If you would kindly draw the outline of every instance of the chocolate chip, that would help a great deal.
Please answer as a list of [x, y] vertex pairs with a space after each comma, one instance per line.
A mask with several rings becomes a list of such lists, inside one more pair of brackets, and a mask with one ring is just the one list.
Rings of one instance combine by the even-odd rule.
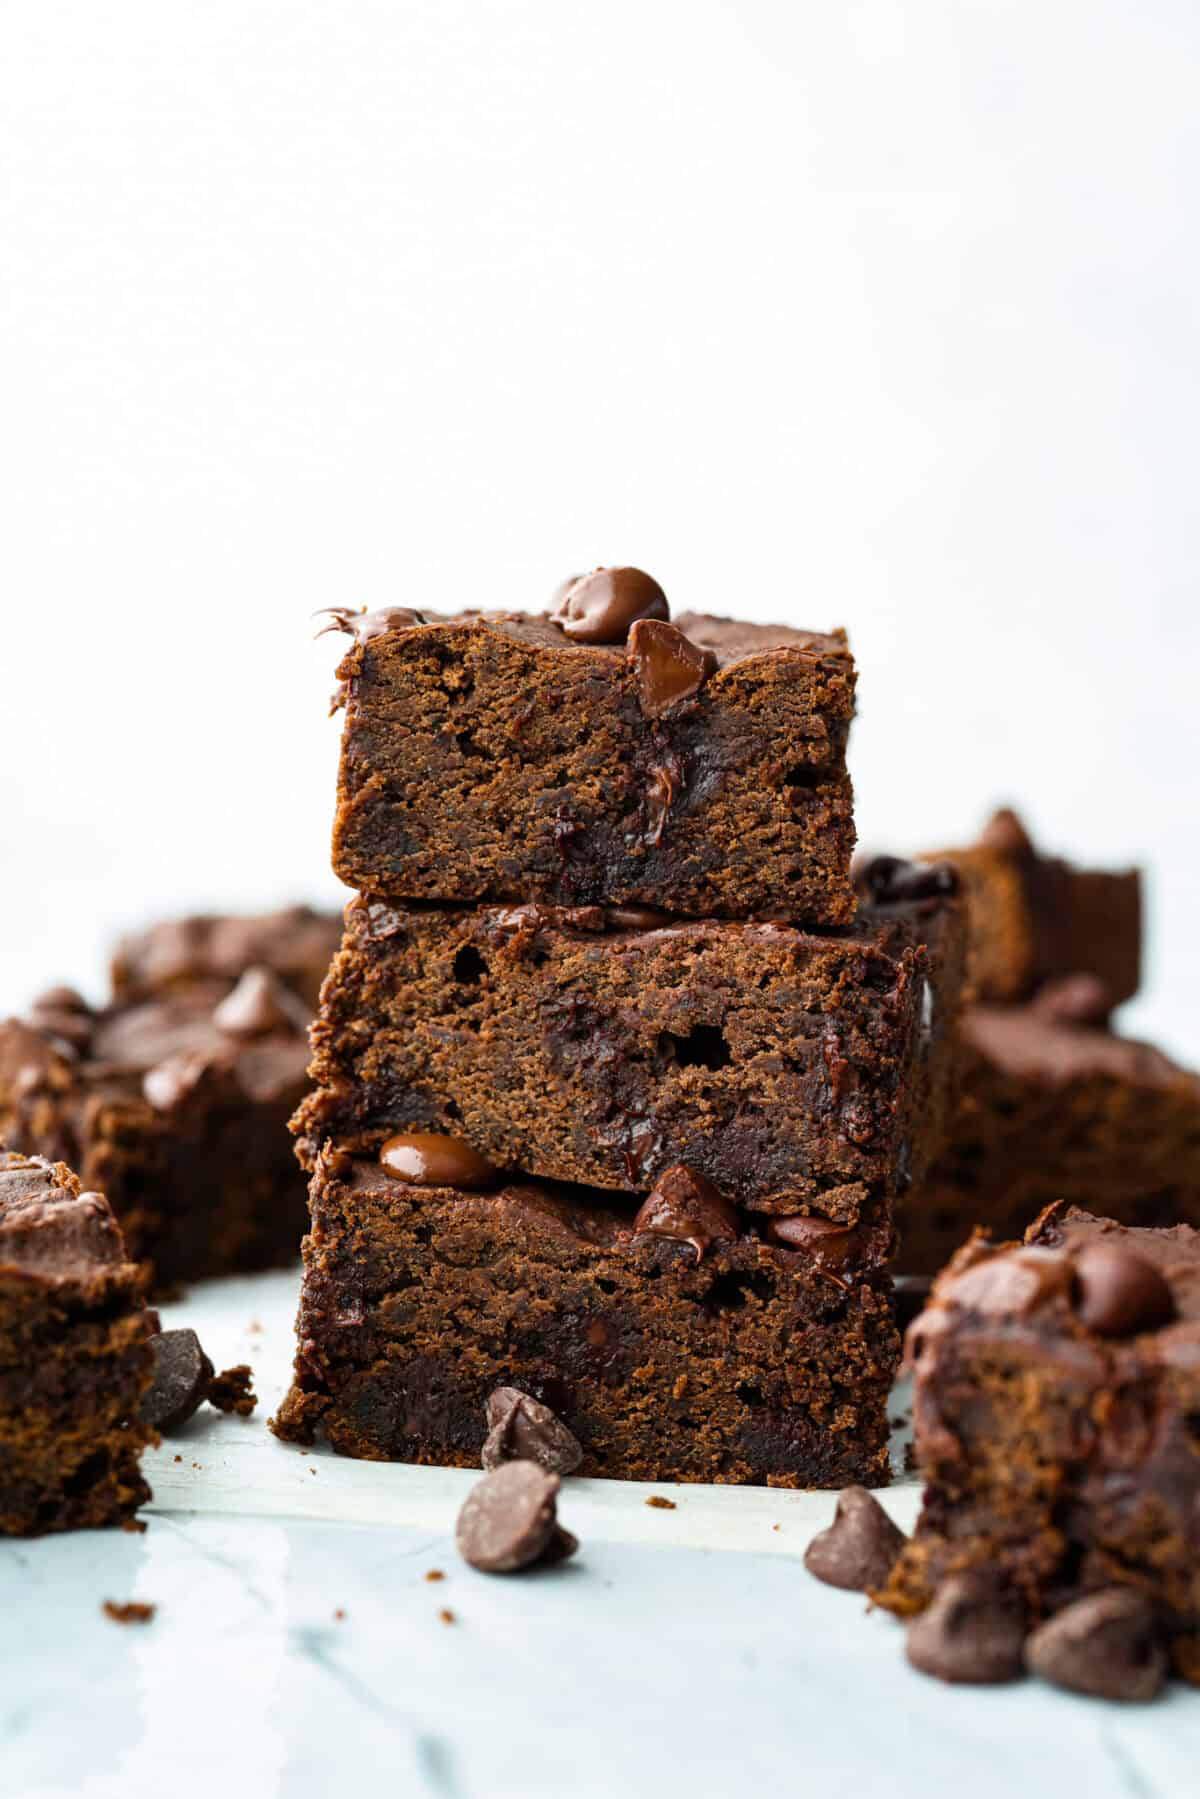
[[929, 1607], [910, 1623], [905, 1650], [913, 1667], [947, 1682], [988, 1684], [1015, 1680], [1023, 1671], [1022, 1653], [1025, 1628], [1023, 1607], [1015, 1590], [1001, 1588], [989, 1575], [966, 1573], [950, 1577], [937, 1590]]
[[610, 906], [605, 909], [605, 919], [609, 929], [620, 930], [649, 931], [664, 928], [675, 922], [675, 915], [655, 908], [635, 905]]
[[688, 1243], [695, 1250], [698, 1263], [713, 1242], [735, 1239], [739, 1233], [737, 1210], [705, 1177], [683, 1165], [675, 1165], [664, 1172], [636, 1214], [633, 1227], [635, 1236], [648, 1235]]
[[597, 568], [568, 585], [553, 616], [568, 636], [577, 641], [592, 644], [619, 644], [625, 642], [630, 626], [642, 619], [669, 620], [669, 607], [663, 590], [654, 579], [635, 567]]
[[1155, 1265], [1121, 1244], [1098, 1241], [1085, 1245], [1073, 1258], [1077, 1285], [1077, 1310], [1081, 1323], [1101, 1336], [1125, 1337], [1164, 1326], [1177, 1315], [1171, 1288]]
[[393, 631], [408, 630], [427, 623], [423, 614], [413, 609], [401, 607], [382, 608], [374, 611], [355, 611], [349, 608], [325, 608], [319, 616], [327, 616], [330, 621], [316, 636], [320, 637], [331, 632], [341, 632], [352, 636], [361, 644]]
[[772, 1216], [767, 1220], [766, 1233], [768, 1240], [788, 1249], [806, 1252], [822, 1267], [839, 1269], [860, 1261], [870, 1242], [870, 1233], [818, 1216], [797, 1214], [788, 1216]]
[[1145, 1596], [1127, 1587], [1114, 1587], [1087, 1595], [1050, 1618], [1032, 1633], [1025, 1644], [1025, 1662], [1029, 1671], [1057, 1685], [1098, 1698], [1136, 1702], [1149, 1702], [1161, 1691], [1167, 1676], [1167, 1652], [1152, 1609]]
[[953, 864], [945, 860], [928, 863], [911, 862], [890, 856], [879, 856], [867, 863], [860, 875], [860, 883], [876, 905], [897, 904], [943, 898], [956, 894], [960, 887], [960, 878]]
[[532, 1462], [545, 1471], [559, 1475], [570, 1475], [583, 1460], [583, 1450], [577, 1439], [551, 1409], [515, 1387], [500, 1387], [493, 1391], [485, 1405], [489, 1430], [482, 1447], [481, 1458], [483, 1469], [491, 1471], [510, 1461], [523, 1460]]
[[244, 972], [233, 989], [214, 1009], [213, 1020], [218, 1028], [233, 1036], [252, 1038], [280, 1031], [297, 1032], [307, 1030], [311, 1015], [303, 1002], [284, 985], [272, 971], [264, 967], [251, 967]]
[[867, 1592], [882, 1587], [907, 1540], [872, 1493], [861, 1486], [854, 1486], [839, 1494], [833, 1523], [812, 1540], [803, 1559], [808, 1571], [826, 1584], [848, 1590]]
[[55, 986], [36, 996], [29, 1009], [29, 1020], [37, 1030], [60, 1041], [74, 1050], [84, 1050], [89, 1043], [94, 1029], [94, 1017], [88, 1004], [75, 989], [64, 986]]
[[496, 1170], [466, 1142], [452, 1136], [429, 1133], [408, 1133], [393, 1136], [384, 1143], [379, 1153], [380, 1164], [389, 1176], [412, 1185], [480, 1190], [494, 1185], [498, 1178]]
[[153, 1379], [138, 1408], [142, 1422], [167, 1435], [192, 1417], [207, 1394], [214, 1370], [193, 1329], [183, 1328], [163, 1332], [150, 1340], [155, 1359]]
[[946, 1286], [945, 1293], [955, 1304], [992, 1316], [1027, 1315], [1060, 1298], [1070, 1300], [1075, 1290], [1075, 1270], [1071, 1259], [1060, 1250], [1023, 1247], [1015, 1250], [992, 1253], [971, 1266]]
[[472, 1490], [461, 1509], [456, 1526], [456, 1545], [464, 1560], [482, 1572], [508, 1573], [537, 1564], [561, 1560], [573, 1553], [578, 1542], [557, 1525], [555, 1501], [561, 1485], [558, 1475], [546, 1472], [530, 1461], [510, 1461], [489, 1473]]
[[995, 812], [981, 834], [979, 841], [981, 846], [1016, 858], [1030, 859], [1035, 853], [1032, 842], [1022, 822], [1014, 810], [1002, 807]]
[[633, 664], [641, 709], [649, 717], [658, 718], [674, 706], [695, 696], [717, 667], [717, 658], [712, 651], [692, 643], [676, 626], [664, 620], [644, 618], [634, 623], [629, 632], [627, 652]]
[[1112, 995], [1106, 983], [1097, 976], [1087, 973], [1078, 973], [1047, 982], [1030, 1002], [1030, 1011], [1052, 1023], [1086, 1025], [1103, 1025], [1112, 1011]]

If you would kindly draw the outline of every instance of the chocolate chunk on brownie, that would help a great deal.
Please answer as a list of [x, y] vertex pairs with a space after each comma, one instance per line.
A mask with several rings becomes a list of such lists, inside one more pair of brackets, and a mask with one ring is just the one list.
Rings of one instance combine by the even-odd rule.
[[79, 1169], [85, 1185], [105, 1193], [122, 1225], [130, 1258], [152, 1260], [158, 1287], [288, 1260], [296, 1254], [304, 1224], [304, 1187], [292, 1155], [287, 1123], [306, 1087], [308, 1008], [267, 969], [251, 970], [230, 990], [227, 980], [195, 981], [159, 997], [91, 1012], [75, 997], [75, 1010], [65, 1010], [62, 995], [44, 996], [27, 1019], [0, 1024], [0, 1133], [15, 1149], [62, 1159]]
[[931, 1303], [908, 1331], [908, 1352], [914, 1368], [915, 1441], [927, 1492], [915, 1535], [898, 1557], [882, 1601], [900, 1614], [922, 1610], [949, 1579], [980, 1571], [1019, 1594], [1030, 1624], [1070, 1606], [1088, 1593], [1126, 1587], [1150, 1604], [1164, 1634], [1188, 1641], [1200, 1623], [1200, 1234], [1185, 1225], [1163, 1230], [1127, 1228], [1074, 1209], [1053, 1207], [1032, 1227], [1024, 1244], [994, 1247], [978, 1237], [960, 1251], [936, 1283]]
[[[814, 935], [789, 926], [714, 920], [631, 926], [597, 908], [407, 908], [359, 899], [348, 908], [346, 939], [333, 965], [314, 1037], [315, 1089], [296, 1122], [307, 1165], [329, 1137], [369, 1154], [395, 1132], [441, 1132], [461, 1137], [494, 1166], [577, 1184], [643, 1192], [680, 1162], [713, 1183], [729, 1203], [779, 1215], [811, 1210], [853, 1226], [872, 1198], [891, 1199], [924, 1171], [943, 1124], [961, 968], [962, 925], [953, 896], [866, 910], [845, 930]], [[891, 1213], [885, 1204], [872, 1215], [886, 1226]]]
[[1200, 1078], [1152, 1047], [1114, 1034], [1095, 1021], [1107, 1015], [1106, 991], [1094, 978], [1083, 976], [1048, 984], [1033, 1001], [1021, 1006], [967, 1008], [962, 1019], [961, 1096], [951, 1115], [946, 1145], [925, 1183], [911, 1195], [904, 1212], [900, 1265], [907, 1274], [934, 1274], [978, 1225], [988, 1228], [1000, 1239], [1019, 1236], [1046, 1205], [1060, 1198], [1133, 1226], [1200, 1225]]
[[249, 968], [266, 969], [313, 1008], [323, 979], [341, 936], [341, 914], [297, 906], [262, 915], [196, 915], [164, 920], [123, 938], [113, 954], [111, 969], [114, 996], [123, 1004], [158, 997], [199, 985], [208, 988], [221, 982], [231, 989]]
[[418, 1186], [393, 1178], [379, 1165], [331, 1147], [320, 1154], [312, 1186], [294, 1384], [273, 1426], [279, 1435], [305, 1443], [319, 1430], [340, 1453], [373, 1459], [478, 1467], [489, 1420], [487, 1403], [497, 1387], [512, 1387], [552, 1410], [583, 1451], [578, 1472], [635, 1479], [763, 1483], [788, 1487], [884, 1484], [888, 1476], [887, 1400], [898, 1352], [889, 1280], [883, 1271], [857, 1269], [850, 1249], [840, 1264], [766, 1241], [744, 1220], [738, 1235], [713, 1237], [698, 1255], [693, 1243], [638, 1227], [637, 1197], [526, 1180], [500, 1180], [489, 1190]]
[[141, 1452], [154, 1433], [139, 1420], [139, 1402], [151, 1379], [153, 1362], [139, 1271], [126, 1259], [119, 1229], [104, 1197], [86, 1191], [64, 1165], [0, 1150], [0, 1533], [22, 1536], [123, 1522], [151, 1495], [138, 1467]]
[[983, 1002], [1010, 1002], [1028, 997], [1047, 981], [1082, 972], [1103, 981], [1113, 1008], [1133, 996], [1139, 987], [1141, 954], [1141, 885], [1138, 870], [1088, 871], [1037, 852], [1023, 824], [1010, 809], [996, 812], [974, 847], [938, 852], [954, 864], [964, 883], [969, 922], [968, 980], [976, 999]]
[[799, 919], [822, 925], [846, 924], [855, 910], [849, 873], [855, 833], [845, 749], [854, 706], [855, 669], [843, 632], [821, 634], [684, 613], [672, 622], [658, 583], [634, 570], [603, 570], [569, 585], [556, 615], [467, 611], [450, 617], [398, 608], [367, 615], [335, 610], [332, 624], [355, 638], [339, 670], [346, 711], [334, 839], [334, 869], [347, 885], [378, 898], [447, 901], [513, 900], [575, 905], [642, 903], [688, 914]]

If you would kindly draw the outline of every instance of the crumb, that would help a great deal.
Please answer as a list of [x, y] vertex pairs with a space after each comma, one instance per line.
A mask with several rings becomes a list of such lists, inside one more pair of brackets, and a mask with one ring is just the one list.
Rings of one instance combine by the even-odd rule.
[[656, 1494], [648, 1497], [644, 1502], [646, 1506], [658, 1509], [676, 1509], [676, 1502]]
[[339, 1607], [334, 1610], [333, 1616], [335, 1620], [340, 1621], [344, 1620], [346, 1616], [344, 1608]]
[[202, 1469], [202, 1465], [195, 1461], [193, 1461], [191, 1465], [194, 1469], [198, 1470]]
[[259, 1401], [253, 1390], [253, 1371], [248, 1364], [238, 1364], [214, 1376], [209, 1384], [207, 1395], [208, 1402], [221, 1412], [249, 1416]]
[[779, 1532], [781, 1528], [780, 1524], [777, 1522], [772, 1524], [772, 1530], [775, 1532]]
[[130, 1517], [123, 1521], [121, 1528], [126, 1532], [138, 1534], [144, 1533], [148, 1527], [146, 1521], [135, 1517]]
[[424, 1577], [426, 1581], [433, 1582], [442, 1581], [445, 1577], [444, 1572], [440, 1569], [435, 1568], [426, 1572]]
[[182, 1454], [176, 1453], [173, 1459], [175, 1463], [182, 1463]]
[[456, 1616], [454, 1612], [448, 1608], [442, 1608], [439, 1612], [438, 1616], [443, 1623], [447, 1625], [453, 1624], [456, 1620]]
[[257, 1319], [253, 1319], [247, 1327], [247, 1334], [261, 1334], [263, 1330], [262, 1323]]
[[310, 1474], [315, 1476], [317, 1473], [317, 1468], [310, 1466], [308, 1470]]
[[157, 1608], [154, 1604], [143, 1602], [116, 1602], [109, 1600], [102, 1603], [102, 1610], [108, 1618], [121, 1624], [140, 1623], [147, 1623], [153, 1619]]

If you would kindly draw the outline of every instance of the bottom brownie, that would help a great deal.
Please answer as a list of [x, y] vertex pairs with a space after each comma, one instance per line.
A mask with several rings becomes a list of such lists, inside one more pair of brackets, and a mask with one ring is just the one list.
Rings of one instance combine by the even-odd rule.
[[887, 1399], [899, 1356], [889, 1279], [881, 1270], [858, 1270], [859, 1233], [840, 1231], [804, 1248], [781, 1247], [751, 1232], [710, 1188], [707, 1217], [681, 1217], [670, 1196], [670, 1174], [639, 1213], [636, 1198], [527, 1180], [481, 1191], [407, 1184], [329, 1147], [318, 1160], [312, 1186], [294, 1384], [272, 1426], [280, 1437], [309, 1442], [320, 1429], [338, 1452], [354, 1456], [446, 1465], [479, 1465], [488, 1394], [499, 1385], [517, 1386], [553, 1408], [583, 1446], [581, 1473], [635, 1479], [832, 1487], [888, 1481]]

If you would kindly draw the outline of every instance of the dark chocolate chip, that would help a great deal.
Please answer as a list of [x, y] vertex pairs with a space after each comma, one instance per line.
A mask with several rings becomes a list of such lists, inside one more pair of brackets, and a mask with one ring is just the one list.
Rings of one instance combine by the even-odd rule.
[[526, 1460], [551, 1473], [569, 1476], [583, 1460], [583, 1450], [577, 1439], [551, 1409], [514, 1387], [501, 1387], [493, 1391], [486, 1404], [486, 1416], [489, 1429], [482, 1447], [481, 1461], [484, 1469], [490, 1471], [509, 1461]]
[[878, 905], [896, 904], [943, 898], [956, 894], [960, 887], [960, 879], [957, 871], [951, 862], [943, 860], [930, 863], [912, 862], [889, 856], [879, 856], [867, 863], [861, 874], [861, 882], [871, 899]]
[[847, 1590], [866, 1592], [882, 1587], [907, 1540], [872, 1493], [861, 1486], [854, 1486], [839, 1494], [833, 1523], [811, 1541], [803, 1559], [809, 1572], [827, 1584]]
[[663, 590], [654, 579], [635, 567], [597, 568], [568, 585], [553, 616], [568, 636], [577, 641], [592, 644], [620, 644], [625, 642], [631, 626], [641, 619], [669, 620], [669, 607]]
[[214, 1010], [213, 1021], [218, 1028], [234, 1036], [251, 1038], [282, 1031], [294, 1032], [307, 1030], [311, 1015], [304, 1003], [284, 985], [269, 968], [252, 966], [242, 974], [236, 985]]
[[428, 1133], [406, 1133], [393, 1136], [384, 1143], [379, 1153], [380, 1164], [389, 1176], [412, 1185], [432, 1187], [454, 1187], [473, 1190], [484, 1189], [495, 1185], [498, 1178], [496, 1170], [466, 1142], [453, 1136]]
[[348, 607], [326, 608], [319, 616], [327, 616], [330, 622], [317, 633], [319, 637], [334, 631], [353, 636], [360, 644], [393, 631], [408, 630], [427, 623], [423, 614], [413, 609], [401, 607], [384, 608], [373, 611], [354, 611]]
[[736, 1208], [704, 1177], [682, 1164], [665, 1170], [634, 1218], [634, 1234], [660, 1237], [690, 1243], [699, 1262], [713, 1242], [735, 1239], [739, 1234]]
[[608, 927], [615, 930], [649, 931], [664, 928], [675, 922], [675, 915], [655, 908], [636, 905], [612, 906], [605, 909], [605, 917]]
[[982, 832], [979, 840], [980, 846], [1017, 858], [1028, 859], [1033, 857], [1035, 853], [1032, 842], [1019, 816], [1010, 808], [1001, 808], [996, 811]]
[[1015, 1250], [991, 1254], [971, 1266], [946, 1286], [945, 1296], [956, 1304], [992, 1316], [1027, 1315], [1060, 1298], [1070, 1300], [1075, 1291], [1075, 1271], [1071, 1258], [1059, 1250], [1026, 1246]]
[[928, 1608], [911, 1622], [907, 1632], [906, 1652], [911, 1665], [946, 1682], [989, 1684], [1014, 1680], [1023, 1673], [1024, 1610], [1017, 1592], [1001, 1587], [988, 1575], [966, 1573], [950, 1577], [937, 1590]]
[[576, 1540], [556, 1525], [556, 1498], [561, 1484], [558, 1475], [546, 1472], [529, 1461], [511, 1461], [489, 1473], [472, 1490], [461, 1509], [456, 1526], [456, 1547], [467, 1563], [483, 1572], [504, 1573], [516, 1571], [544, 1560], [558, 1561], [575, 1552]]
[[191, 1418], [207, 1395], [214, 1370], [193, 1329], [183, 1328], [166, 1331], [150, 1339], [155, 1361], [152, 1381], [140, 1404], [139, 1415], [144, 1423], [165, 1434], [169, 1434]]
[[1071, 1604], [1035, 1629], [1025, 1643], [1025, 1663], [1030, 1672], [1070, 1690], [1098, 1698], [1145, 1703], [1156, 1697], [1167, 1679], [1168, 1654], [1152, 1607], [1144, 1595], [1126, 1587], [1115, 1587], [1089, 1594]]
[[1157, 1267], [1122, 1244], [1098, 1241], [1084, 1245], [1074, 1257], [1077, 1290], [1077, 1310], [1081, 1323], [1101, 1336], [1125, 1337], [1162, 1327], [1177, 1315], [1171, 1288]]
[[1106, 983], [1097, 976], [1087, 973], [1078, 973], [1047, 982], [1030, 1002], [1030, 1011], [1052, 1023], [1087, 1025], [1103, 1025], [1112, 1011], [1112, 995]]
[[872, 1243], [871, 1233], [818, 1216], [797, 1214], [788, 1216], [772, 1216], [766, 1222], [765, 1233], [768, 1240], [784, 1248], [807, 1253], [820, 1267], [837, 1270], [861, 1264]]
[[717, 659], [712, 651], [692, 643], [676, 626], [664, 620], [644, 618], [634, 623], [629, 632], [627, 652], [633, 664], [641, 709], [649, 717], [658, 718], [676, 705], [695, 696], [717, 667]]

